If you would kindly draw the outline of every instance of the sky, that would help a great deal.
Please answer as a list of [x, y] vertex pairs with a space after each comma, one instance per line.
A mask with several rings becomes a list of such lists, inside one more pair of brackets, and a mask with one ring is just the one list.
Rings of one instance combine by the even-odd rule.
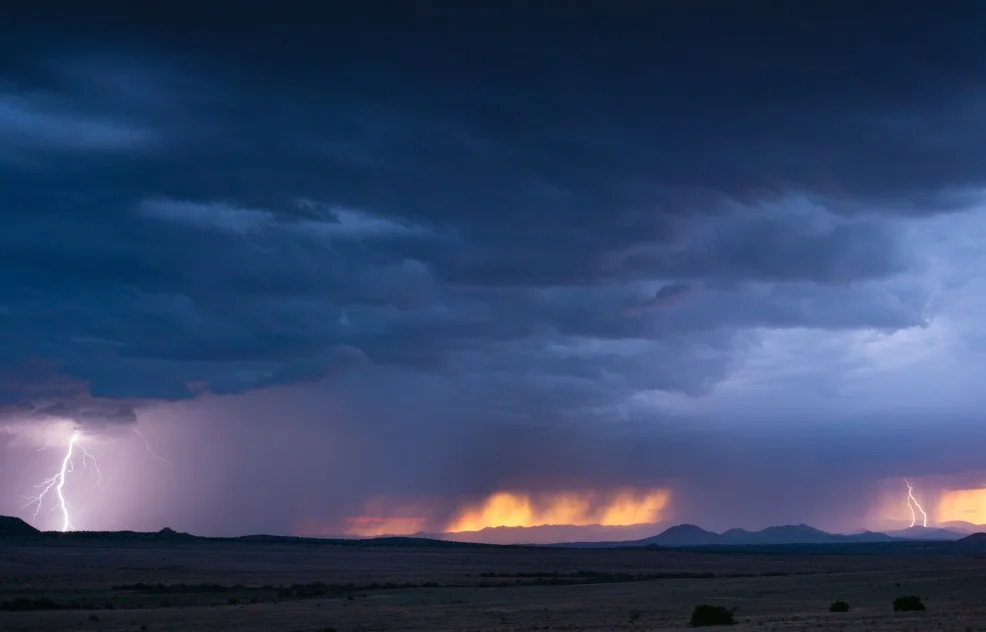
[[264, 10], [203, 0], [152, 13], [127, 2], [25, 3], [0, 24], [0, 511], [47, 529], [177, 529], [206, 535], [431, 533], [538, 524], [605, 525], [694, 523], [715, 530], [802, 522], [834, 531], [908, 526], [907, 479], [932, 525], [957, 520], [986, 523], [985, 390], [986, 330], [986, 5], [976, 2], [653, 2], [285, 2]]

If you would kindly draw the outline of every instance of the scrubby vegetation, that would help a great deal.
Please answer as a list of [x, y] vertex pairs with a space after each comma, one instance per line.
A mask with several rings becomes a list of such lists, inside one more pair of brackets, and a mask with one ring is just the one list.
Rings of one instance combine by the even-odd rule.
[[267, 593], [280, 599], [295, 598], [307, 598], [327, 596], [339, 596], [358, 591], [365, 591], [385, 589], [428, 588], [440, 587], [439, 583], [427, 582], [418, 584], [407, 582], [399, 584], [391, 582], [383, 583], [372, 582], [363, 586], [352, 583], [340, 584], [329, 584], [322, 582], [312, 582], [305, 584], [297, 583], [285, 586], [247, 586], [240, 584], [228, 586], [219, 584], [155, 584], [139, 583], [127, 585], [116, 585], [111, 588], [117, 591], [130, 591], [140, 594], [224, 594], [233, 593], [241, 595], [253, 593]]
[[106, 604], [102, 606], [90, 603], [86, 604], [77, 601], [67, 602], [58, 602], [48, 597], [34, 598], [19, 597], [14, 599], [0, 602], [0, 611], [15, 612], [44, 611], [42, 610], [81, 610], [114, 609], [113, 604]]
[[17, 598], [12, 600], [0, 602], [0, 610], [18, 612], [38, 610], [51, 610], [65, 608], [66, 606], [60, 604], [49, 598], [29, 599], [31, 598]]
[[505, 587], [523, 585], [565, 585], [611, 583], [680, 579], [710, 579], [717, 578], [715, 574], [710, 572], [634, 573], [596, 571], [581, 570], [570, 573], [555, 572], [491, 572], [483, 573], [479, 576], [486, 579], [501, 578], [499, 582], [483, 581], [478, 584], [479, 587]]
[[912, 595], [898, 597], [894, 600], [893, 605], [894, 611], [922, 611], [926, 609], [921, 597]]
[[837, 600], [830, 605], [829, 612], [848, 612], [850, 608], [849, 603], [841, 600]]
[[734, 612], [722, 606], [706, 604], [700, 604], [695, 607], [692, 613], [690, 621], [690, 626], [695, 627], [715, 626], [724, 625], [735, 625]]

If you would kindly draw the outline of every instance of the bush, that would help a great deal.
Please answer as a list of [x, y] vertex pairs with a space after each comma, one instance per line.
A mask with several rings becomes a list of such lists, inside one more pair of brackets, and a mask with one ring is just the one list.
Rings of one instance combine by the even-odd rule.
[[830, 605], [829, 612], [845, 612], [849, 611], [850, 607], [848, 603], [844, 601], [839, 600], [834, 602]]
[[724, 607], [706, 604], [700, 604], [695, 607], [692, 613], [690, 623], [691, 627], [696, 627], [722, 625], [731, 625], [735, 624], [734, 615], [733, 611], [729, 610]]
[[913, 595], [897, 597], [893, 603], [894, 611], [922, 611], [926, 609], [921, 598]]
[[5, 611], [9, 611], [20, 612], [38, 610], [50, 610], [59, 609], [61, 606], [50, 598], [45, 598], [33, 599], [20, 597], [13, 600], [0, 602], [0, 610]]

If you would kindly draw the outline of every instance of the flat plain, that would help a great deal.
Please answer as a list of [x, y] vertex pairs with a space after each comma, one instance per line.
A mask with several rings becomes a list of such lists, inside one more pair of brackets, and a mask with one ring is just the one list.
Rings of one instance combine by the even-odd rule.
[[[0, 540], [0, 602], [36, 603], [47, 598], [54, 607], [0, 612], [0, 632], [49, 632], [89, 630], [96, 632], [245, 632], [498, 631], [548, 631], [659, 630], [687, 628], [691, 609], [700, 602], [736, 608], [736, 630], [986, 630], [986, 559], [967, 555], [867, 555], [714, 553], [635, 549], [362, 547], [258, 542], [124, 543]], [[926, 612], [894, 613], [892, 599], [909, 593], [925, 598]], [[852, 604], [849, 613], [829, 613], [829, 604], [838, 598]]]

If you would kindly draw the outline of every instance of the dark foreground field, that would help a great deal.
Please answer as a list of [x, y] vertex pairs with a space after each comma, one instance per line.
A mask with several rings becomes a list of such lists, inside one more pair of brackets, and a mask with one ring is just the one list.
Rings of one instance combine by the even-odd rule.
[[[288, 544], [210, 542], [113, 544], [92, 542], [0, 541], [0, 628], [4, 632], [91, 631], [165, 632], [198, 631], [275, 632], [440, 630], [657, 630], [686, 628], [692, 607], [703, 602], [736, 608], [737, 630], [986, 630], [986, 559], [957, 555], [784, 555], [694, 553], [657, 550], [590, 550], [486, 548], [366, 548]], [[924, 613], [893, 613], [892, 599], [907, 593], [923, 597], [928, 608]], [[828, 605], [839, 598], [853, 606], [848, 613], [828, 613]]]

